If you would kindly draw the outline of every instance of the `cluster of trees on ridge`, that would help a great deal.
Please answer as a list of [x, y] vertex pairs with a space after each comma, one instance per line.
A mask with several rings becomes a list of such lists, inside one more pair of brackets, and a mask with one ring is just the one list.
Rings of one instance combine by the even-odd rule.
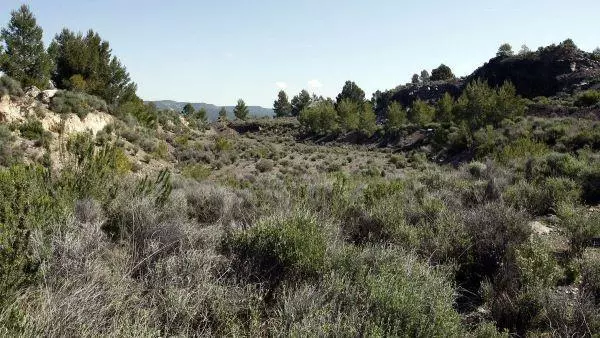
[[[403, 107], [396, 101], [391, 102], [385, 110], [385, 117], [383, 121], [383, 130], [387, 133], [392, 135], [406, 125], [410, 124], [424, 126], [432, 122], [449, 123], [459, 125], [468, 130], [475, 130], [487, 125], [498, 125], [502, 120], [524, 114], [526, 107], [524, 101], [517, 95], [515, 87], [508, 82], [498, 88], [491, 88], [485, 81], [477, 80], [467, 85], [461, 96], [456, 99], [447, 93], [438, 101], [432, 104], [418, 99], [408, 108]], [[356, 132], [365, 137], [371, 137], [378, 129], [377, 118], [374, 112], [373, 102], [365, 99], [365, 92], [352, 81], [347, 81], [335, 101], [329, 98], [325, 99], [321, 97], [310, 97], [307, 92], [303, 91], [291, 101], [297, 104], [288, 102], [287, 96], [283, 90], [279, 92], [278, 99], [274, 104], [276, 116], [297, 116], [302, 124], [308, 131], [320, 135], [338, 134], [344, 132]], [[302, 106], [298, 106], [297, 102], [302, 102]]]

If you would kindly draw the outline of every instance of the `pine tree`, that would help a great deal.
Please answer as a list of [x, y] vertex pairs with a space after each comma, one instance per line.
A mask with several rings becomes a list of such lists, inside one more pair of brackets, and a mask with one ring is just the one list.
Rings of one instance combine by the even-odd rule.
[[274, 110], [276, 117], [281, 117], [290, 116], [292, 111], [292, 107], [288, 99], [288, 97], [285, 91], [281, 90], [278, 94], [278, 98], [274, 103]]
[[242, 99], [239, 99], [234, 109], [234, 115], [239, 119], [244, 120], [248, 117], [249, 112], [248, 108], [245, 103]]
[[48, 86], [52, 64], [50, 59], [44, 47], [42, 39], [43, 31], [41, 27], [37, 25], [36, 19], [27, 5], [22, 5], [19, 9], [11, 13], [11, 19], [7, 27], [2, 29], [0, 36], [4, 42], [6, 47], [0, 67], [5, 74], [20, 82], [24, 86], [29, 86], [34, 85], [43, 89]]
[[417, 99], [413, 104], [410, 110], [408, 115], [408, 119], [412, 122], [421, 126], [431, 122], [433, 120], [435, 113], [435, 109], [426, 102], [419, 99]]
[[336, 110], [340, 119], [341, 127], [347, 132], [358, 130], [360, 121], [359, 112], [359, 105], [350, 99], [346, 98], [341, 101], [337, 106]]
[[453, 120], [454, 99], [449, 93], [445, 93], [443, 97], [437, 102], [436, 109], [436, 120], [443, 122], [449, 122]]
[[53, 60], [55, 68], [52, 74], [52, 79], [58, 88], [70, 90], [80, 90], [93, 95], [99, 96], [111, 104], [118, 104], [136, 99], [137, 85], [132, 82], [126, 69], [117, 58], [113, 56], [108, 42], [102, 40], [98, 34], [91, 30], [87, 32], [85, 36], [81, 33], [75, 33], [65, 28], [60, 34], [56, 35], [49, 48], [49, 53]]
[[307, 90], [302, 90], [298, 95], [294, 96], [292, 100], [291, 101], [292, 111], [292, 115], [295, 116], [299, 116], [301, 112], [311, 104], [311, 97]]
[[191, 118], [195, 112], [195, 110], [192, 104], [190, 103], [186, 103], [188, 104], [185, 104], [182, 110], [181, 114], [187, 117], [190, 116]]
[[225, 107], [221, 107], [219, 111], [218, 116], [219, 120], [224, 121], [226, 121], [228, 119], [227, 116], [227, 111]]
[[370, 138], [374, 134], [377, 129], [376, 116], [374, 112], [373, 108], [370, 102], [363, 103], [359, 113], [359, 125], [358, 130], [362, 136], [368, 137]]
[[420, 77], [420, 81], [423, 83], [427, 83], [430, 82], [430, 77], [431, 77], [428, 71], [426, 70], [422, 70], [421, 73]]
[[513, 50], [511, 45], [507, 43], [503, 43], [499, 48], [497, 53], [497, 57], [506, 57], [513, 56], [514, 54]]
[[455, 77], [451, 70], [447, 65], [441, 64], [439, 67], [433, 70], [432, 71], [430, 79], [432, 81], [443, 81], [448, 80], [456, 78]]
[[355, 82], [351, 81], [346, 81], [341, 93], [336, 97], [336, 104], [340, 104], [341, 101], [345, 99], [349, 99], [358, 104], [362, 104], [365, 100], [365, 93]]
[[420, 78], [418, 74], [413, 74], [412, 78], [411, 79], [411, 83], [414, 84], [419, 84], [420, 82]]
[[407, 123], [407, 116], [406, 112], [398, 102], [394, 101], [388, 106], [387, 111], [388, 111], [387, 116], [386, 129], [393, 130], [401, 127]]

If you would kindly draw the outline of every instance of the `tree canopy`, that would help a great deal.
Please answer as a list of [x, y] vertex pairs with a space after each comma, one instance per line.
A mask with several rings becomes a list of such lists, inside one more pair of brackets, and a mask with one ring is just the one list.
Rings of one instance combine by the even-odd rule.
[[190, 103], [186, 103], [188, 104], [185, 104], [182, 110], [182, 115], [187, 116], [192, 116], [195, 112], [195, 110], [192, 104]]
[[235, 107], [234, 108], [234, 115], [239, 119], [244, 120], [248, 117], [249, 111], [249, 110], [245, 103], [243, 99], [239, 99]]
[[278, 94], [278, 98], [274, 103], [274, 110], [275, 114], [277, 117], [281, 117], [290, 116], [292, 112], [292, 106], [289, 101], [287, 94], [282, 89]]
[[81, 33], [76, 33], [64, 28], [63, 31], [55, 37], [49, 48], [49, 52], [54, 61], [55, 67], [52, 78], [57, 87], [63, 89], [81, 91], [101, 97], [110, 104], [117, 104], [134, 99], [137, 88], [136, 84], [131, 81], [129, 74], [121, 63], [112, 53], [108, 42], [102, 40], [98, 34], [90, 29], [85, 36]]
[[433, 70], [432, 71], [430, 79], [432, 81], [441, 81], [453, 79], [455, 78], [455, 76], [450, 68], [444, 64], [441, 64], [439, 67]]
[[336, 98], [336, 104], [340, 104], [342, 100], [347, 99], [357, 103], [361, 103], [365, 101], [365, 93], [355, 82], [351, 81], [346, 81], [344, 85], [340, 94]]
[[311, 97], [307, 90], [302, 90], [299, 94], [293, 97], [291, 101], [291, 112], [293, 116], [299, 116], [299, 115], [305, 108], [309, 106], [311, 102]]
[[27, 5], [22, 5], [19, 9], [11, 13], [11, 18], [7, 27], [1, 30], [0, 37], [6, 46], [5, 51], [0, 51], [0, 69], [7, 75], [20, 82], [25, 86], [29, 86], [34, 85], [43, 89], [48, 86], [52, 64], [50, 59], [45, 49], [42, 39], [43, 31], [41, 27], [37, 25], [36, 19]]
[[514, 54], [511, 44], [505, 43], [500, 46], [496, 55], [498, 56], [496, 57], [506, 57], [513, 56]]

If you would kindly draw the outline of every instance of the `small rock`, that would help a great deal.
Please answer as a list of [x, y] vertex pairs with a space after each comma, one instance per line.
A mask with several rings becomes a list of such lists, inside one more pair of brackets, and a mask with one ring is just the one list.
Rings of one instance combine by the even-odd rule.
[[59, 90], [53, 89], [49, 90], [45, 90], [38, 94], [38, 97], [43, 103], [48, 104], [50, 103], [51, 99], [55, 96], [58, 91]]
[[552, 230], [551, 228], [543, 224], [542, 222], [538, 221], [534, 221], [530, 223], [529, 224], [529, 225], [534, 233], [540, 235], [548, 235]]
[[30, 97], [32, 98], [36, 98], [41, 92], [37, 87], [33, 86], [30, 87], [29, 87], [25, 90], [25, 94]]

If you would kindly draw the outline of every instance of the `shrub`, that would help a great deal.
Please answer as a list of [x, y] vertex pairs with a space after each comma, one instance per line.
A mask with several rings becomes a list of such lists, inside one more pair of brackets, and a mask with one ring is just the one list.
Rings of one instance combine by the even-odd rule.
[[226, 209], [226, 194], [224, 190], [211, 186], [197, 186], [187, 190], [185, 195], [187, 204], [188, 214], [191, 217], [202, 223], [213, 223], [218, 221], [225, 215]]
[[577, 257], [581, 256], [587, 246], [590, 245], [592, 238], [600, 235], [600, 214], [590, 212], [584, 208], [571, 206], [573, 205], [563, 204], [559, 209], [557, 214], [560, 220], [562, 226], [567, 232], [570, 242], [570, 252], [572, 256]]
[[275, 217], [261, 221], [255, 226], [246, 231], [238, 232], [224, 239], [223, 247], [232, 255], [239, 266], [250, 264], [251, 276], [245, 276], [255, 280], [268, 280], [275, 281], [292, 276], [299, 278], [315, 276], [323, 271], [326, 245], [323, 231], [313, 216], [302, 212], [295, 212], [289, 217]]
[[340, 126], [338, 122], [338, 115], [332, 103], [327, 101], [320, 101], [306, 108], [300, 113], [299, 120], [302, 125], [311, 132], [320, 135], [335, 134], [340, 132]]
[[20, 161], [22, 158], [23, 151], [16, 149], [13, 145], [15, 138], [12, 134], [9, 128], [5, 125], [0, 125], [0, 166], [5, 166], [7, 167]]
[[260, 171], [262, 173], [267, 172], [272, 170], [274, 166], [274, 162], [272, 160], [266, 159], [260, 159], [255, 165], [256, 169]]
[[418, 99], [413, 104], [411, 108], [408, 112], [408, 120], [412, 122], [421, 126], [431, 122], [435, 115], [435, 108], [430, 105], [426, 102], [422, 101]]
[[61, 114], [75, 114], [81, 118], [85, 118], [88, 113], [95, 111], [101, 111], [108, 112], [108, 107], [105, 101], [95, 96], [79, 92], [63, 91], [59, 91], [52, 99], [50, 106], [50, 109], [55, 112]]
[[581, 269], [581, 286], [584, 297], [591, 297], [596, 305], [600, 305], [600, 256], [591, 254], [583, 258]]
[[565, 203], [577, 203], [581, 197], [581, 189], [579, 185], [571, 179], [551, 177], [538, 184], [522, 181], [508, 188], [504, 196], [509, 203], [515, 207], [525, 209], [532, 214], [541, 216], [556, 212], [559, 206]]
[[454, 294], [452, 286], [441, 273], [408, 258], [404, 263], [396, 266], [386, 266], [375, 274], [367, 277], [368, 299], [373, 323], [378, 327], [375, 332], [379, 332], [386, 336], [427, 336], [431, 337], [461, 335], [461, 326], [460, 317], [451, 305], [454, 300]]
[[[462, 266], [461, 270], [467, 269], [466, 277], [480, 281], [485, 277], [492, 277], [504, 263], [505, 265], [514, 249], [529, 238], [531, 230], [527, 225], [527, 218], [524, 213], [506, 206], [500, 202], [496, 202], [479, 206], [466, 212], [463, 217], [467, 232], [471, 238], [472, 246], [468, 249], [470, 258], [466, 257], [466, 264]], [[474, 287], [479, 288], [478, 282]]]
[[41, 146], [48, 147], [52, 136], [49, 132], [44, 129], [42, 123], [38, 120], [28, 120], [18, 126], [18, 128], [22, 137], [36, 142], [36, 146]]
[[529, 138], [521, 138], [509, 144], [502, 149], [497, 155], [497, 159], [501, 162], [506, 164], [514, 160], [524, 159], [530, 157], [534, 157], [543, 155], [549, 152], [548, 146], [543, 143], [537, 142]]
[[199, 164], [192, 164], [186, 166], [182, 168], [182, 176], [193, 179], [197, 181], [202, 181], [209, 177], [211, 173], [211, 169], [207, 166]]
[[214, 141], [214, 147], [213, 149], [217, 152], [222, 152], [232, 150], [233, 146], [232, 142], [228, 139], [224, 137], [216, 137]]
[[599, 103], [600, 101], [600, 91], [596, 90], [588, 90], [578, 95], [574, 104], [580, 107], [586, 107], [593, 106]]
[[0, 78], [0, 97], [3, 96], [7, 95], [16, 96], [20, 96], [24, 95], [24, 93], [19, 82], [3, 74]]

